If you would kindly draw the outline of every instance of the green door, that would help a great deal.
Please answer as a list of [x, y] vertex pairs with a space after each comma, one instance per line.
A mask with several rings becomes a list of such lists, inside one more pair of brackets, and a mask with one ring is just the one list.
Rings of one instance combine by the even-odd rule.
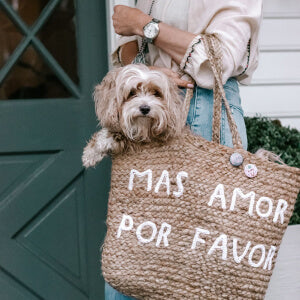
[[100, 247], [104, 238], [106, 205], [109, 184], [110, 160], [105, 160], [95, 169], [85, 171], [81, 164], [81, 156], [84, 145], [97, 126], [91, 94], [94, 85], [99, 82], [107, 71], [106, 24], [105, 1], [97, 0], [0, 0], [0, 262], [0, 300], [35, 299], [67, 300], [92, 299], [103, 299], [103, 280], [100, 269]]

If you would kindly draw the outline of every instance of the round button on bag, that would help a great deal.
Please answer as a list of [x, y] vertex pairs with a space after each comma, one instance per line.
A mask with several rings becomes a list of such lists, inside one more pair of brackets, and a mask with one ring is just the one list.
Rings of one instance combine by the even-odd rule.
[[249, 178], [253, 178], [256, 177], [258, 172], [257, 168], [255, 164], [248, 164], [244, 167], [244, 171], [245, 175]]
[[233, 166], [237, 167], [241, 165], [242, 165], [243, 161], [244, 160], [242, 155], [240, 153], [236, 152], [234, 152], [230, 157], [230, 162]]

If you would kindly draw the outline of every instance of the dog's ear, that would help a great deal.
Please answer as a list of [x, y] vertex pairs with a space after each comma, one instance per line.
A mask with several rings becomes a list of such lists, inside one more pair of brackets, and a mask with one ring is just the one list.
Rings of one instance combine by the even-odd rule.
[[110, 71], [104, 78], [100, 84], [95, 87], [93, 97], [94, 95], [95, 108], [96, 114], [101, 126], [104, 127], [109, 128], [115, 131], [120, 131], [118, 111], [118, 105], [116, 95], [116, 79], [121, 68], [117, 68]]

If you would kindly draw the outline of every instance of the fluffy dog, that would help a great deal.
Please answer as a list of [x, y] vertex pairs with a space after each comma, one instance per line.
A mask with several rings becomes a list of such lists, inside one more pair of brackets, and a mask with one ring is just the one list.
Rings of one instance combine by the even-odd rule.
[[84, 149], [82, 159], [83, 165], [87, 168], [95, 165], [102, 160], [104, 156], [117, 154], [134, 148], [138, 148], [141, 144], [156, 141], [162, 142], [180, 135], [182, 130], [182, 118], [183, 102], [176, 84], [163, 73], [155, 70], [150, 70], [146, 65], [131, 65], [113, 70], [108, 73], [100, 84], [95, 87], [94, 95], [95, 107], [96, 113], [102, 129], [94, 134]]

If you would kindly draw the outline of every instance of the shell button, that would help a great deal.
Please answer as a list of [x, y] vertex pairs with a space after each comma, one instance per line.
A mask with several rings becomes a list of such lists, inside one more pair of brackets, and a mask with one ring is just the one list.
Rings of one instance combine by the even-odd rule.
[[247, 164], [244, 168], [245, 175], [249, 178], [251, 178], [256, 177], [258, 172], [257, 168], [255, 164]]
[[236, 152], [234, 153], [230, 156], [230, 162], [233, 166], [237, 167], [241, 165], [242, 165], [243, 161], [244, 160], [242, 155], [239, 153]]

